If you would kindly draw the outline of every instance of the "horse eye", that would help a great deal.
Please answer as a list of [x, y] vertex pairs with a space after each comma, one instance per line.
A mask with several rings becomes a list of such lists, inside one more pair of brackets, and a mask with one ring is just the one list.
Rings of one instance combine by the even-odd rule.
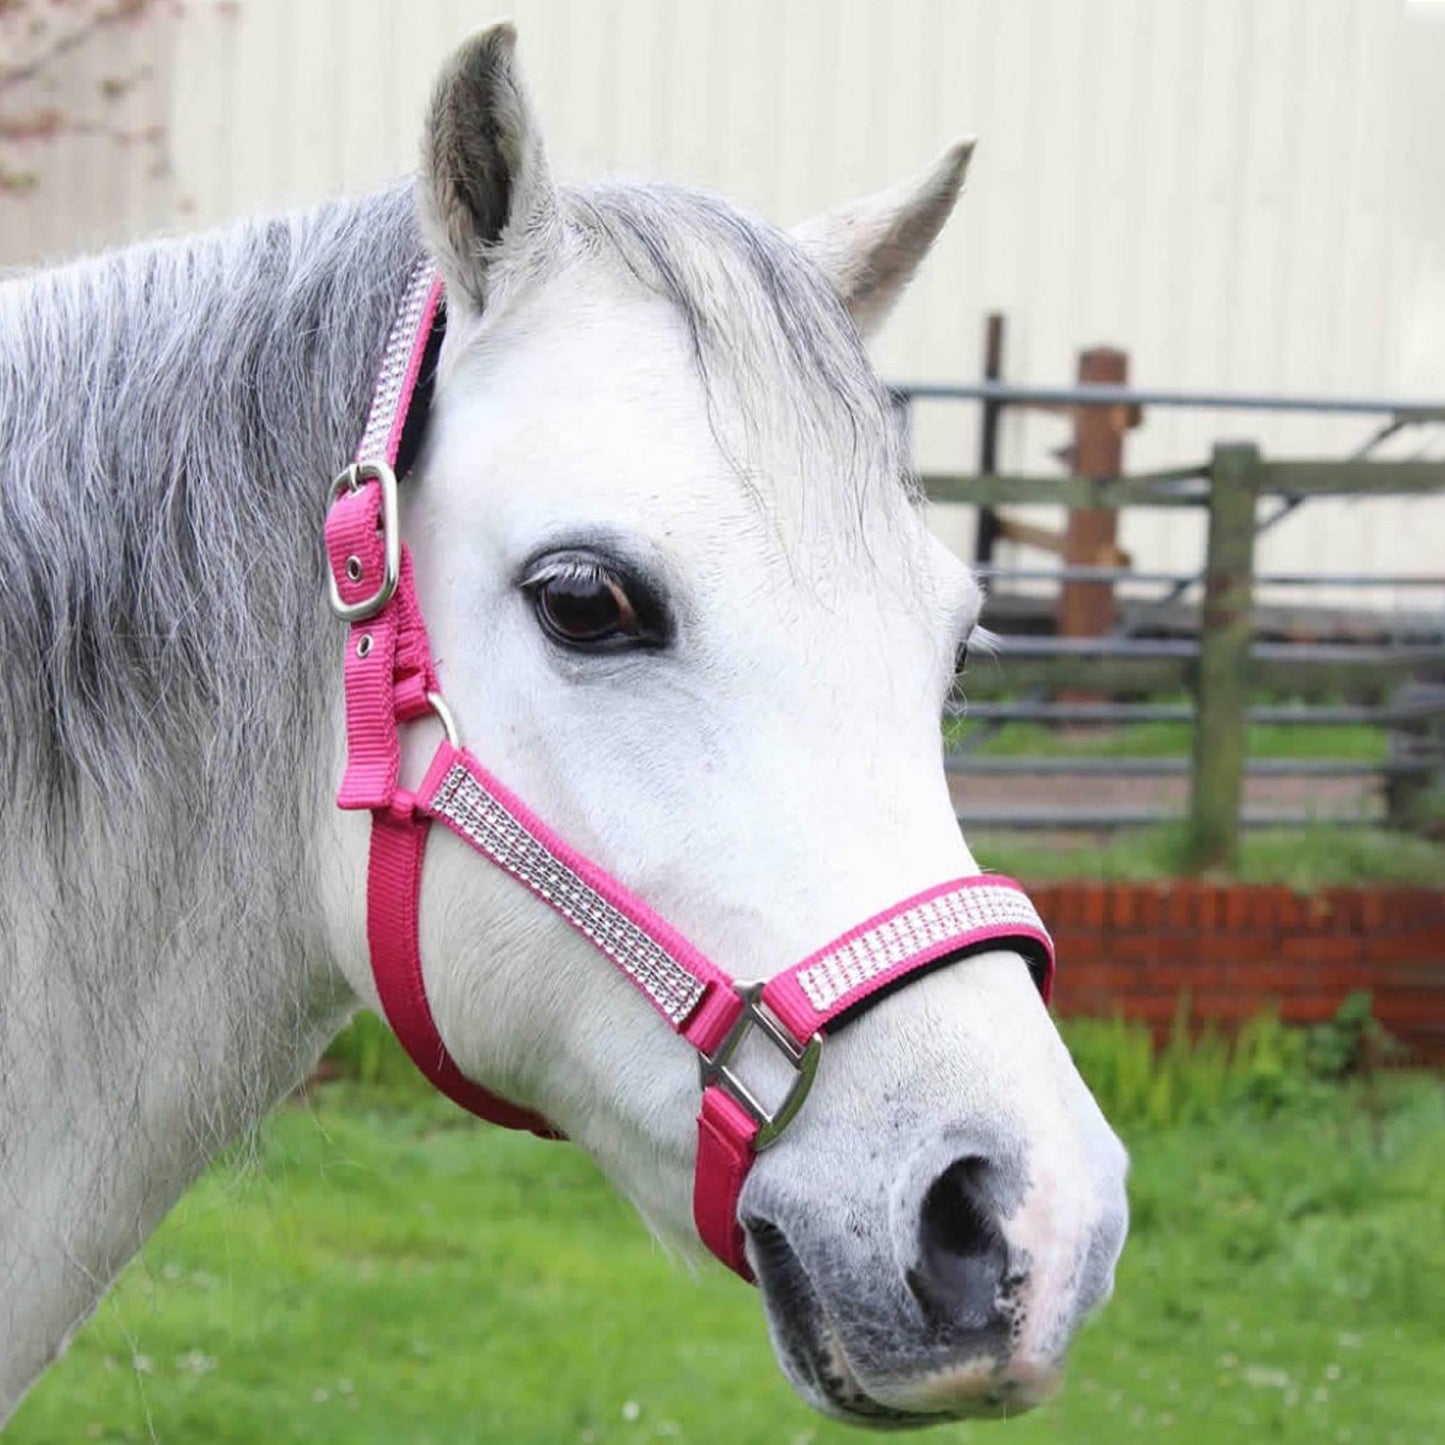
[[596, 566], [573, 565], [543, 576], [531, 585], [538, 616], [545, 631], [559, 643], [574, 646], [590, 646], [636, 638], [640, 632], [636, 610], [618, 581]]

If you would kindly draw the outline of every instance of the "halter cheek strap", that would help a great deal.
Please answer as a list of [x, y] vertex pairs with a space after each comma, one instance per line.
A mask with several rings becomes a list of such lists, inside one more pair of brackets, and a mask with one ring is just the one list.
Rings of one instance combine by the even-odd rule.
[[[461, 745], [444, 704], [397, 517], [395, 468], [438, 321], [442, 283], [427, 267], [413, 276], [389, 340], [357, 461], [333, 482], [325, 532], [332, 609], [350, 625], [345, 671], [347, 759], [337, 804], [373, 814], [367, 892], [369, 946], [376, 987], [387, 1020], [422, 1074], [460, 1106], [495, 1123], [560, 1138], [547, 1120], [513, 1105], [467, 1078], [443, 1043], [426, 996], [418, 936], [421, 873], [430, 826], [435, 820], [545, 903], [614, 965], [699, 1055], [701, 1097], [693, 1215], [701, 1238], [724, 1263], [750, 1280], [737, 1202], [755, 1155], [777, 1140], [803, 1105], [819, 1066], [824, 1039], [893, 988], [972, 953], [1002, 947], [1025, 955], [1047, 1002], [1054, 965], [1052, 942], [1020, 885], [996, 875], [952, 880], [902, 901], [764, 982], [739, 983], [612, 875], [572, 848]], [[741, 1043], [753, 1032], [773, 1046], [790, 1066], [790, 1085], [777, 1103], [759, 1099], [733, 1067]], [[448, 733], [415, 794], [400, 787], [400, 726], [435, 711]]]

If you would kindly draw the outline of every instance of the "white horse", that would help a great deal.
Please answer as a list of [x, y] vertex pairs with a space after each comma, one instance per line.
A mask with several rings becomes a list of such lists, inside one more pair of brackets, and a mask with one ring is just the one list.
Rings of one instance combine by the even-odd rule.
[[[445, 278], [448, 317], [428, 435], [404, 491], [402, 523], [451, 702], [477, 755], [545, 817], [720, 961], [765, 977], [896, 898], [978, 870], [957, 829], [940, 762], [939, 712], [980, 607], [976, 582], [929, 534], [888, 401], [862, 351], [954, 206], [970, 151], [961, 143], [914, 181], [785, 235], [699, 193], [660, 187], [556, 188], [514, 61], [511, 29], [499, 26], [463, 47], [438, 81], [418, 185], [310, 214], [132, 250], [13, 281], [0, 288], [0, 989], [0, 1421], [193, 1178], [301, 1079], [354, 1008], [377, 1005], [365, 934], [366, 819], [332, 806], [342, 732], [341, 631], [325, 609], [319, 529], [328, 480], [355, 448], [379, 355], [407, 277], [428, 253]], [[807, 1108], [749, 1175], [738, 1210], [781, 1368], [810, 1403], [841, 1418], [894, 1425], [1021, 1409], [1052, 1391], [1076, 1326], [1109, 1292], [1126, 1229], [1125, 1154], [1074, 1069], [1018, 953], [993, 950], [930, 972], [832, 1039]], [[698, 1089], [695, 1055], [585, 943], [512, 881], [439, 835], [424, 875], [422, 938], [430, 1003], [446, 1046], [470, 1077], [550, 1119], [593, 1156], [661, 1238], [684, 1253], [699, 1247], [690, 1207]]]

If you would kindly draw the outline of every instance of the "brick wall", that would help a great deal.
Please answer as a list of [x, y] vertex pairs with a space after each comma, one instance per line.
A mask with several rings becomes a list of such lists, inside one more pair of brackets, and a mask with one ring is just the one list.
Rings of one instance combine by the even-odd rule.
[[1172, 881], [1149, 884], [1044, 883], [1028, 890], [1059, 946], [1055, 1007], [1062, 1016], [1119, 1013], [1167, 1032], [1181, 992], [1189, 992], [1195, 1018], [1230, 1026], [1271, 1007], [1289, 1022], [1312, 1023], [1328, 1019], [1352, 989], [1370, 989], [1378, 1018], [1422, 1060], [1445, 1066], [1445, 891], [1396, 887], [1332, 889], [1302, 896], [1282, 887]]

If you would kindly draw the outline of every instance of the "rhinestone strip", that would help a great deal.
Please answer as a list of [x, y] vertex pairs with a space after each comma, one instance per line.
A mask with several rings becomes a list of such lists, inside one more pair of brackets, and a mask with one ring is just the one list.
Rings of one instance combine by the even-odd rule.
[[384, 460], [390, 465], [396, 458], [385, 454], [398, 411], [403, 399], [401, 395], [417, 338], [421, 318], [431, 291], [435, 273], [430, 263], [421, 263], [409, 280], [384, 352], [364, 433], [356, 455], [358, 461]]
[[1045, 932], [1042, 922], [1028, 898], [1016, 889], [999, 886], [971, 885], [937, 897], [893, 917], [840, 945], [796, 975], [800, 985], [813, 1007], [823, 1013], [855, 989], [930, 949], [968, 932], [993, 928]]
[[457, 763], [448, 772], [430, 805], [480, 850], [527, 885], [613, 961], [645, 991], [674, 1026], [680, 1027], [696, 1008], [705, 986], [655, 940], [558, 858], [480, 785], [466, 768]]

